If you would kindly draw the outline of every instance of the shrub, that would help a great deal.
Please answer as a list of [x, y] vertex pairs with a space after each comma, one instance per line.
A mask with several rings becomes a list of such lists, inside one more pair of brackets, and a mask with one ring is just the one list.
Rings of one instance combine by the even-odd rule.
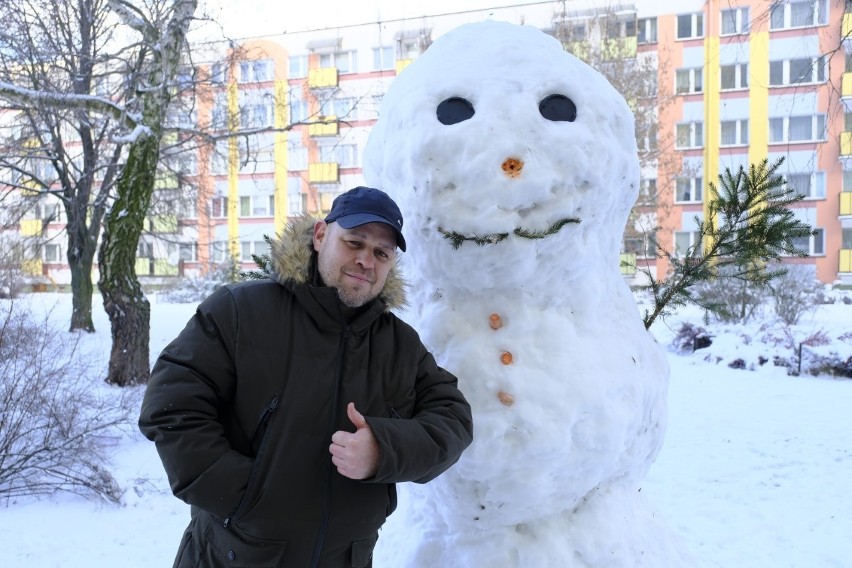
[[798, 265], [794, 265], [789, 267], [786, 273], [772, 282], [769, 287], [771, 296], [774, 301], [775, 314], [787, 325], [795, 325], [805, 313], [812, 312], [816, 309], [817, 305], [823, 302], [824, 294], [824, 286], [816, 277], [814, 270], [810, 267]]
[[76, 340], [68, 341], [68, 334], [53, 328], [46, 315], [41, 321], [15, 303], [0, 304], [0, 402], [0, 497], [7, 499], [30, 495], [47, 495], [62, 491], [95, 496], [115, 503], [121, 498], [121, 490], [105, 464], [104, 439], [116, 434], [116, 427], [128, 424], [135, 402], [130, 394], [107, 396], [104, 384], [92, 384], [94, 374], [81, 363]]
[[746, 323], [757, 315], [768, 294], [768, 288], [763, 284], [734, 277], [734, 268], [723, 267], [716, 278], [696, 284], [694, 294], [699, 304], [705, 306], [714, 306], [709, 315], [714, 319], [726, 323]]

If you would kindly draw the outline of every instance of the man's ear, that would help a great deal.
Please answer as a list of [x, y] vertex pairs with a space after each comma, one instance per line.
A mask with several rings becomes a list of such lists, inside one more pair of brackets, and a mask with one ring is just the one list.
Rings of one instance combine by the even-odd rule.
[[320, 220], [315, 223], [313, 234], [313, 244], [315, 251], [319, 252], [321, 245], [327, 234], [328, 230], [328, 224], [324, 221]]

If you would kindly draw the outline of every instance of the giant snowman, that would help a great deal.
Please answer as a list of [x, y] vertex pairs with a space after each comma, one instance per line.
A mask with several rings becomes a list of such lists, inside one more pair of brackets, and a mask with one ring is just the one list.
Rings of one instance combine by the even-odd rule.
[[441, 37], [391, 84], [365, 151], [365, 181], [394, 195], [404, 213], [407, 244], [404, 271], [411, 285], [409, 318], [442, 366], [454, 373], [474, 409], [474, 442], [454, 467], [429, 484], [407, 488], [381, 537], [374, 562], [377, 568], [422, 568], [675, 567], [689, 564], [683, 549], [640, 492], [642, 480], [661, 447], [665, 430], [668, 369], [664, 354], [645, 329], [619, 267], [619, 242], [638, 189], [639, 171], [633, 116], [624, 100], [599, 73], [564, 51], [557, 40], [534, 28], [492, 21], [464, 25]]

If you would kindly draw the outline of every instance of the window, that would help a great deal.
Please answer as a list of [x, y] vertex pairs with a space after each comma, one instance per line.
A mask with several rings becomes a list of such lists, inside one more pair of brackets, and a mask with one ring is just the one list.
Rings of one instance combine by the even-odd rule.
[[721, 89], [725, 90], [736, 89], [744, 89], [748, 88], [748, 64], [738, 64], [724, 65], [720, 66], [720, 71]]
[[626, 253], [632, 253], [641, 258], [655, 258], [657, 249], [656, 240], [656, 231], [652, 231], [639, 235], [623, 238], [623, 251]]
[[308, 104], [305, 100], [291, 99], [290, 104], [290, 122], [294, 124], [308, 120], [309, 114]]
[[820, 199], [825, 198], [825, 171], [815, 171], [813, 172], [801, 172], [795, 173], [791, 172], [786, 175], [786, 182], [788, 187], [794, 190], [805, 199]]
[[847, 192], [852, 192], [852, 171], [844, 171], [843, 174], [842, 187], [842, 191]]
[[676, 126], [676, 149], [700, 148], [703, 147], [703, 122], [690, 122], [686, 123], [681, 123]]
[[306, 200], [307, 196], [302, 194], [300, 190], [301, 180], [299, 177], [288, 177], [288, 214], [292, 216], [302, 214], [306, 208]]
[[319, 147], [319, 156], [321, 162], [336, 162], [342, 167], [358, 167], [359, 163], [359, 157], [358, 146], [355, 144], [345, 144], [339, 143], [332, 145], [324, 145]]
[[214, 262], [223, 262], [227, 260], [230, 256], [226, 242], [214, 242], [209, 245], [209, 252], [210, 260]]
[[212, 83], [217, 84], [221, 84], [225, 83], [227, 76], [227, 68], [226, 64], [219, 62], [212, 64], [210, 72], [210, 79]]
[[357, 100], [352, 97], [348, 97], [344, 98], [336, 98], [331, 100], [331, 114], [338, 117], [339, 119], [343, 118], [347, 118], [352, 121], [356, 118], [355, 113]]
[[824, 57], [818, 57], [816, 58], [800, 58], [787, 60], [773, 61], [770, 62], [770, 86], [780, 86], [796, 84], [818, 83], [826, 81], [828, 73], [828, 58]]
[[303, 146], [300, 142], [288, 142], [288, 151], [287, 153], [289, 162], [288, 169], [293, 171], [304, 170], [308, 169], [308, 153], [307, 148]]
[[267, 99], [259, 102], [253, 102], [244, 104], [240, 109], [240, 126], [245, 129], [250, 128], [259, 128], [272, 126], [274, 119], [274, 111], [272, 99]]
[[320, 54], [320, 67], [325, 68], [336, 67], [340, 73], [353, 73], [357, 72], [357, 67], [356, 52], [352, 51]]
[[703, 26], [703, 13], [694, 13], [690, 14], [679, 15], [677, 18], [677, 39], [687, 39], [703, 37], [704, 33]]
[[175, 77], [175, 82], [179, 88], [184, 89], [189, 87], [193, 83], [195, 75], [195, 69], [190, 66], [181, 66], [177, 71]]
[[769, 143], [797, 142], [820, 141], [825, 140], [825, 115], [823, 114], [803, 116], [770, 118], [770, 122]]
[[771, 7], [770, 26], [771, 30], [800, 27], [823, 25], [827, 23], [828, 9], [827, 0], [800, 0], [781, 3], [777, 2]]
[[637, 42], [641, 44], [644, 43], [657, 43], [657, 18], [647, 18], [645, 19], [639, 19], [637, 23]]
[[567, 34], [566, 41], [573, 42], [585, 41], [587, 33], [586, 24], [583, 22], [573, 22], [566, 24], [566, 32]]
[[685, 256], [690, 248], [697, 245], [699, 241], [699, 233], [696, 231], [689, 232], [684, 231], [675, 232], [675, 256]]
[[638, 150], [644, 152], [653, 152], [658, 149], [657, 130], [656, 125], [653, 125], [648, 128], [646, 133], [643, 136], [640, 132], [637, 142]]
[[270, 217], [274, 215], [274, 195], [256, 195], [252, 196], [240, 196], [240, 217]]
[[648, 178], [640, 180], [640, 192], [638, 200], [639, 203], [650, 204], [654, 203], [657, 193], [657, 178]]
[[794, 247], [798, 250], [812, 256], [825, 254], [824, 245], [824, 229], [820, 228], [814, 228], [814, 234], [804, 238], [796, 239], [793, 242]]
[[47, 243], [44, 248], [44, 262], [51, 263], [56, 263], [61, 262], [61, 249], [59, 244]]
[[690, 69], [680, 69], [676, 71], [676, 94], [702, 93], [703, 89], [702, 76], [703, 68], [692, 68]]
[[291, 79], [308, 77], [308, 59], [307, 55], [290, 56], [288, 61], [289, 71], [289, 76]]
[[229, 165], [229, 140], [218, 140], [211, 152], [210, 159], [210, 170], [213, 175], [223, 175], [228, 173]]
[[252, 261], [252, 254], [260, 256], [269, 253], [269, 245], [264, 241], [241, 241], [241, 261]]
[[198, 260], [198, 243], [194, 242], [190, 243], [179, 243], [179, 259], [183, 261], [193, 262]]
[[700, 175], [696, 177], [690, 177], [678, 178], [676, 181], [676, 187], [675, 202], [701, 202], [702, 198], [703, 179]]
[[719, 124], [721, 129], [720, 136], [720, 146], [748, 145], [748, 119], [741, 120], [723, 121]]
[[256, 60], [254, 61], [244, 61], [240, 63], [240, 83], [244, 83], [263, 82], [272, 80], [272, 62], [269, 60]]
[[721, 10], [721, 35], [727, 35], [745, 33], [749, 32], [749, 10], [747, 6], [740, 8]]
[[214, 101], [212, 110], [211, 125], [211, 129], [224, 129], [228, 128], [228, 103], [226, 97], [223, 95], [217, 95]]
[[387, 47], [383, 47], [373, 48], [373, 70], [390, 70], [394, 69], [395, 63], [393, 46], [389, 46]]
[[852, 228], [843, 228], [841, 236], [841, 249], [852, 249]]
[[137, 246], [137, 258], [154, 258], [153, 244], [149, 242], [144, 241], [140, 241]]
[[227, 217], [228, 211], [228, 197], [213, 197], [211, 204], [211, 217], [216, 218], [223, 218]]

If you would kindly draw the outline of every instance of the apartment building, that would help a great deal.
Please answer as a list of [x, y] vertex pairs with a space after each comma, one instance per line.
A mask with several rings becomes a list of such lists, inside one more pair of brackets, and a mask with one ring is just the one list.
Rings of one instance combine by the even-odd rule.
[[[176, 110], [175, 123], [208, 129], [212, 142], [174, 157], [178, 174], [162, 176], [145, 235], [139, 245], [137, 273], [152, 282], [203, 273], [217, 264], [236, 258], [243, 268], [254, 268], [251, 255], [265, 252], [264, 235], [274, 235], [290, 217], [304, 213], [323, 215], [337, 194], [363, 182], [360, 166], [366, 141], [379, 112], [382, 97], [394, 79], [439, 36], [463, 23], [491, 18], [537, 27], [557, 37], [582, 57], [589, 43], [614, 42], [609, 59], [633, 60], [652, 71], [652, 126], [637, 131], [642, 167], [642, 199], [624, 233], [625, 278], [638, 279], [637, 265], [662, 276], [668, 267], [654, 255], [654, 240], [668, 249], [682, 251], [696, 241], [696, 219], [704, 218], [710, 184], [724, 170], [783, 157], [782, 175], [805, 197], [794, 213], [817, 230], [815, 236], [797, 245], [810, 256], [788, 261], [808, 265], [823, 282], [852, 285], [852, 43], [852, 7], [827, 0], [789, 0], [770, 3], [757, 0], [683, 0], [676, 2], [637, 1], [633, 3], [535, 2], [508, 7], [371, 22], [246, 39], [229, 46], [204, 46], [205, 62], [186, 70], [187, 78], [199, 72], [212, 79], [210, 86], [196, 95], [191, 112]], [[70, 281], [61, 238], [63, 216], [55, 203], [46, 200], [19, 225], [20, 234], [49, 236], [25, 268], [38, 280], [60, 284]]]

